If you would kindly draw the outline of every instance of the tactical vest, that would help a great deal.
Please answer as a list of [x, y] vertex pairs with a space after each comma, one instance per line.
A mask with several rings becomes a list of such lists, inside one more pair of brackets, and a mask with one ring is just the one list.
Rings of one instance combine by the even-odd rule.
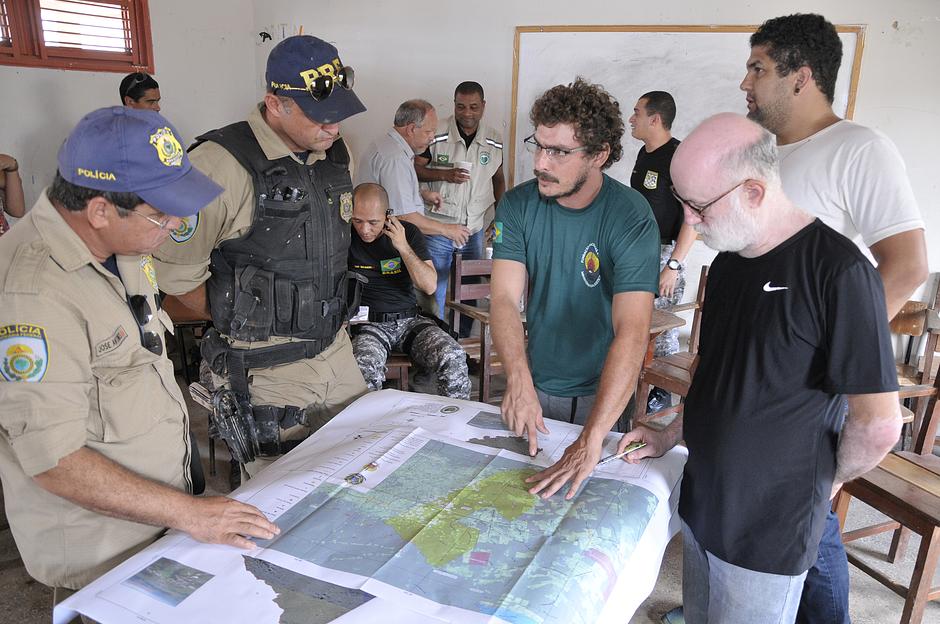
[[319, 342], [318, 352], [330, 344], [343, 323], [349, 316], [347, 306], [347, 264], [352, 206], [352, 185], [348, 169], [349, 155], [343, 140], [336, 141], [326, 153], [326, 158], [308, 166], [286, 157], [271, 161], [266, 158], [247, 122], [239, 122], [197, 137], [197, 143], [212, 141], [227, 149], [251, 175], [256, 199], [252, 224], [242, 237], [225, 241], [211, 253], [207, 290], [213, 323], [219, 331], [239, 340], [264, 341], [273, 336], [293, 337]]

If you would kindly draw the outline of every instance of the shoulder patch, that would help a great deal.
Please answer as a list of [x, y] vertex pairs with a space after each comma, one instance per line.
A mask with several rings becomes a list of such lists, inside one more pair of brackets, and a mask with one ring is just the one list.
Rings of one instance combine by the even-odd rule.
[[499, 142], [489, 138], [488, 137], [485, 141], [487, 144], [492, 146], [498, 149], [503, 149], [503, 144]]
[[41, 381], [48, 367], [48, 348], [44, 328], [39, 326], [26, 323], [21, 323], [0, 327], [0, 375], [7, 381], [27, 381], [36, 382]]
[[449, 133], [444, 133], [446, 134], [436, 135], [430, 144], [432, 145], [440, 142], [447, 141], [449, 137]]
[[170, 237], [175, 243], [179, 244], [184, 243], [192, 238], [195, 233], [199, 223], [199, 213], [183, 218], [179, 227], [170, 232]]

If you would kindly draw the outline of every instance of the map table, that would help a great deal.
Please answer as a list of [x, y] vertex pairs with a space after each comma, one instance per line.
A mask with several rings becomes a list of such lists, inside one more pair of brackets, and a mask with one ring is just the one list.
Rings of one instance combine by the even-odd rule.
[[[525, 456], [525, 443], [504, 428], [497, 408], [486, 404], [388, 390], [364, 396], [303, 443], [231, 495], [256, 506], [281, 527], [281, 535], [251, 551], [200, 543], [174, 531], [57, 606], [53, 621], [66, 622], [76, 610], [102, 623], [135, 620], [145, 622], [467, 622], [556, 623], [625, 622], [652, 589], [666, 544], [677, 529], [675, 510], [685, 451], [681, 448], [636, 465], [618, 461], [597, 470], [570, 502], [559, 495], [547, 500], [528, 494], [523, 479], [555, 461], [578, 435], [580, 427], [550, 420], [536, 458]], [[610, 434], [604, 452], [612, 452], [620, 435]]]

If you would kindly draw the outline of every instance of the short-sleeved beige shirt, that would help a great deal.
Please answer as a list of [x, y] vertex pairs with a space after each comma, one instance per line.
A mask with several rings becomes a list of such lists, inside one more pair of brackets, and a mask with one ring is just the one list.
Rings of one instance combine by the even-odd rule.
[[157, 537], [163, 529], [96, 514], [42, 489], [32, 477], [55, 467], [60, 459], [84, 446], [145, 477], [183, 490], [190, 490], [188, 419], [185, 404], [165, 352], [158, 356], [142, 347], [139, 326], [127, 302], [132, 295], [144, 296], [155, 315], [142, 329], [163, 338], [163, 328], [173, 328], [166, 314], [156, 306], [157, 285], [151, 256], [117, 256], [120, 279], [101, 265], [43, 194], [26, 218], [0, 239], [0, 412], [0, 462], [8, 520], [29, 574], [44, 584], [75, 589], [81, 587]]

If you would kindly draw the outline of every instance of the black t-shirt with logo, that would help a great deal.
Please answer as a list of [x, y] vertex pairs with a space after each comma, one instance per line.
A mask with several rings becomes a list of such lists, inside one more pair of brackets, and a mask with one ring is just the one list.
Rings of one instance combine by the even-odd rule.
[[676, 240], [683, 222], [683, 212], [680, 204], [671, 193], [670, 164], [676, 149], [681, 142], [672, 137], [669, 141], [652, 152], [647, 152], [645, 147], [640, 147], [630, 180], [630, 186], [642, 194], [650, 204], [659, 227], [661, 241], [670, 242]]
[[[370, 283], [363, 285], [361, 304], [369, 306], [371, 311], [383, 313], [401, 312], [415, 307], [416, 299], [410, 275], [401, 258], [388, 236], [384, 234], [371, 243], [364, 243], [353, 227], [348, 258], [348, 268], [368, 278]], [[423, 261], [431, 260], [427, 250], [424, 236], [414, 224], [402, 221], [406, 234], [406, 240], [416, 255]]]
[[683, 435], [690, 453], [681, 487], [679, 512], [703, 548], [726, 562], [756, 571], [797, 576], [813, 565], [829, 506], [846, 395], [889, 392], [897, 389], [895, 365], [887, 322], [882, 282], [874, 268], [852, 242], [817, 220], [763, 256], [748, 259], [733, 253], [719, 253], [709, 272], [700, 336], [700, 361], [685, 403]]

